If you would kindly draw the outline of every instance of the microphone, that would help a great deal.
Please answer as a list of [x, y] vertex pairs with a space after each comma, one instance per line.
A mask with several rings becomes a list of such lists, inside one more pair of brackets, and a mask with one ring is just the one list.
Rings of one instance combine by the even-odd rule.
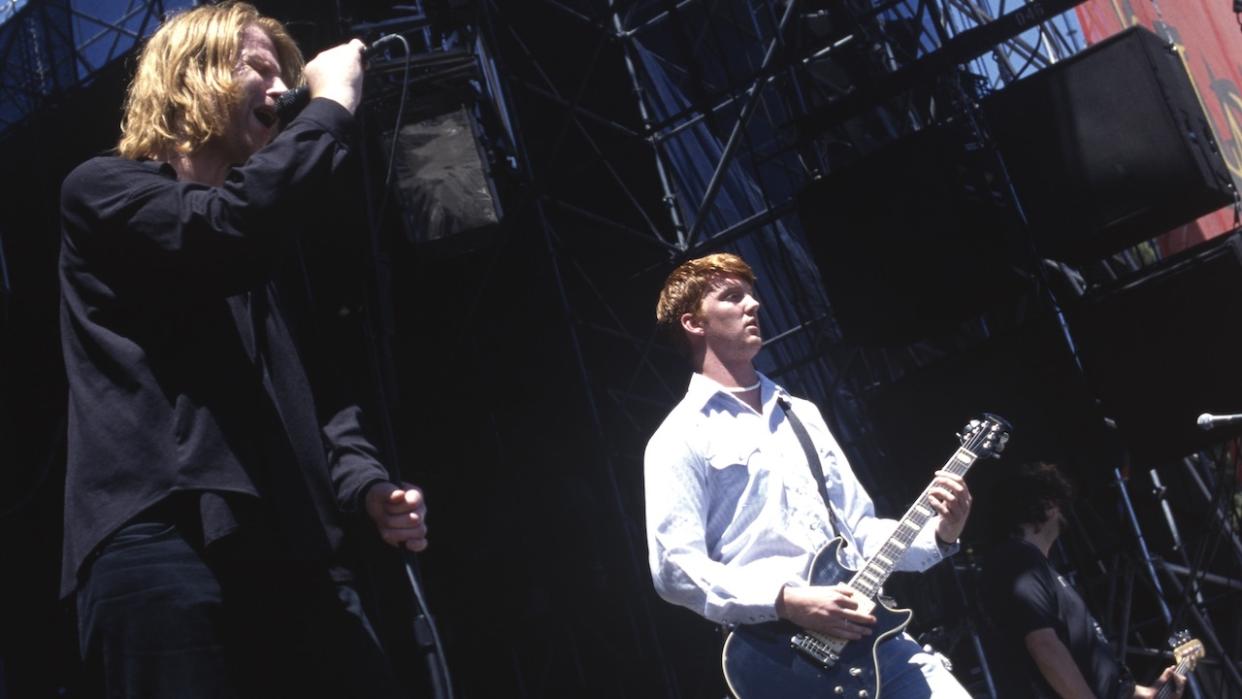
[[1220, 415], [1213, 415], [1209, 413], [1204, 413], [1197, 417], [1197, 425], [1204, 430], [1210, 430], [1216, 427], [1240, 423], [1242, 423], [1242, 414]]
[[[275, 110], [279, 119], [282, 124], [288, 124], [310, 101], [309, 88], [304, 85], [286, 91], [277, 98], [275, 104]], [[362, 50], [362, 57], [364, 61], [369, 58], [377, 51], [386, 44], [400, 41], [402, 37], [398, 34], [387, 34]]]

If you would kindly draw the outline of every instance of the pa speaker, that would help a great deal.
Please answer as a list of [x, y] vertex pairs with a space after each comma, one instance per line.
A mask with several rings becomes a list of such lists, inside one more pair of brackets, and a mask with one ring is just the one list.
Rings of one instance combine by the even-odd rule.
[[1018, 294], [1025, 286], [1012, 265], [1005, 231], [1012, 228], [1011, 212], [1001, 196], [991, 189], [986, 164], [977, 152], [972, 155], [955, 132], [943, 129], [928, 129], [885, 146], [849, 167], [838, 169], [811, 185], [799, 196], [799, 213], [809, 244], [843, 335], [852, 342], [869, 345], [903, 345], [954, 328], [960, 322]]
[[1144, 28], [1136, 26], [1002, 90], [984, 102], [985, 117], [1005, 161], [1040, 254], [1077, 263], [1094, 260], [1160, 234], [1231, 203], [1234, 197], [1231, 179], [1181, 59], [1172, 47]]
[[[464, 252], [487, 244], [498, 231], [503, 212], [490, 172], [488, 160], [484, 157], [476, 135], [477, 127], [467, 107], [459, 102], [438, 111], [423, 114], [419, 119], [400, 127], [394, 166], [396, 193], [406, 236], [410, 241], [435, 254], [449, 255]], [[392, 138], [388, 133], [385, 142]]]
[[1242, 433], [1238, 425], [1205, 431], [1195, 425], [1200, 413], [1242, 413], [1242, 364], [1239, 360], [1242, 326], [1238, 321], [1242, 306], [1242, 232], [1230, 233], [1169, 258], [1131, 277], [1089, 293], [1070, 314], [1071, 327], [1082, 353], [1086, 373], [1137, 465], [1153, 465], [1176, 459], [1223, 438]]

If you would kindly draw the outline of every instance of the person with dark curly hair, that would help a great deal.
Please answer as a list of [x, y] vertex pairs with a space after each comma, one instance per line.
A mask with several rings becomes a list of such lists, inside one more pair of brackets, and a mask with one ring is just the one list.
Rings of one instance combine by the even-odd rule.
[[1000, 480], [990, 499], [996, 528], [1010, 535], [990, 552], [985, 560], [980, 583], [981, 602], [989, 619], [989, 635], [997, 641], [992, 663], [999, 696], [1009, 699], [1051, 698], [1143, 699], [1154, 696], [1166, 683], [1173, 682], [1179, 697], [1186, 681], [1169, 666], [1151, 686], [1137, 685], [1129, 671], [1119, 660], [1080, 594], [1049, 562], [1050, 549], [1069, 524], [1067, 518], [1074, 496], [1074, 487], [1053, 463], [1033, 463], [1020, 466], [1015, 475]]

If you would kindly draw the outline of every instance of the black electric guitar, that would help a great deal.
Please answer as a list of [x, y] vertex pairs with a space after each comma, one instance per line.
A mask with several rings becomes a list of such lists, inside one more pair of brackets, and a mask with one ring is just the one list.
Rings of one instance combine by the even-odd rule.
[[[935, 513], [929, 501], [930, 484], [899, 522], [893, 533], [858, 572], [843, 566], [838, 555], [845, 542], [839, 536], [828, 542], [813, 558], [808, 581], [812, 585], [831, 586], [845, 581], [856, 593], [853, 598], [859, 602], [858, 612], [873, 614], [877, 620], [871, 636], [855, 642], [801, 629], [786, 621], [740, 626], [732, 631], [726, 641], [722, 659], [724, 674], [730, 690], [737, 699], [794, 699], [813, 696], [879, 698], [882, 668], [878, 667], [876, 651], [880, 643], [902, 632], [912, 617], [911, 611], [892, 609], [876, 601], [881, 588], [913, 540]], [[960, 436], [962, 444], [942, 469], [963, 476], [977, 460], [995, 457], [1002, 451], [1012, 428], [1003, 418], [985, 413], [981, 419], [971, 421]]]
[[[1190, 637], [1188, 631], [1181, 631], [1174, 634], [1169, 640], [1169, 644], [1173, 649], [1173, 655], [1176, 662], [1175, 672], [1184, 677], [1188, 677], [1189, 673], [1193, 672], [1199, 660], [1203, 658], [1205, 654], [1201, 641]], [[1175, 685], [1169, 681], [1156, 693], [1156, 699], [1171, 699], [1175, 693]]]

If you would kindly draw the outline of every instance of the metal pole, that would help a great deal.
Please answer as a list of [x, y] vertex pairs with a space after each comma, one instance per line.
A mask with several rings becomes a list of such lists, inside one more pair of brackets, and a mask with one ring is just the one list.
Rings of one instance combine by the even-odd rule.
[[1114, 477], [1127, 519], [1135, 538], [1140, 555], [1142, 564], [1153, 584], [1156, 594], [1156, 601], [1165, 622], [1171, 626], [1173, 620], [1171, 611], [1165, 598], [1165, 594], [1159, 580], [1143, 533], [1126, 487], [1126, 481], [1121, 472], [1121, 468], [1114, 468]]
[[[1218, 637], [1209, 619], [1204, 616], [1198, 608], [1187, 600], [1185, 605], [1197, 623], [1208, 644], [1217, 654], [1231, 679], [1237, 688], [1242, 689], [1242, 677], [1234, 661], [1230, 659]], [[1170, 569], [1169, 571], [1165, 562], [1159, 561], [1172, 586], [1183, 598], [1187, 598], [1187, 592]], [[1194, 696], [1202, 696], [1196, 677], [1192, 675], [1188, 678], [1188, 686]]]
[[[725, 170], [731, 161], [739, 143], [742, 131], [749, 122], [759, 102], [763, 87], [772, 77], [763, 77], [753, 81], [748, 93], [748, 98], [735, 124], [699, 205], [687, 236], [688, 241], [693, 241], [702, 225], [708, 210], [714, 201], [722, 184]], [[784, 31], [798, 4], [797, 0], [789, 0], [775, 33], [779, 37]], [[766, 72], [780, 42], [778, 38], [774, 38], [768, 47], [758, 72], [762, 75]]]
[[[1166, 625], [1172, 633], [1173, 617], [1168, 604], [1143, 533], [1134, 509], [1120, 468], [1114, 468], [1114, 476], [1129, 524], [1134, 534], [1141, 558], [1141, 562], [1149, 577], [1155, 593], [1156, 601]], [[1203, 697], [1193, 676], [1189, 678], [1188, 687], [1193, 698], [1198, 699]], [[1193, 612], [1198, 616], [1198, 612], [1192, 608]], [[1125, 648], [1124, 637], [1122, 643]]]
[[1187, 457], [1182, 460], [1191, 477], [1206, 501], [1212, 508], [1212, 516], [1214, 521], [1229, 537], [1239, 564], [1242, 565], [1242, 540], [1239, 540], [1237, 533], [1231, 525], [1229, 515], [1223, 511], [1221, 503], [1215, 501], [1211, 489], [1204, 481], [1192, 457]]
[[[585, 353], [575, 323], [573, 305], [561, 265], [554, 232], [544, 198], [536, 198], [529, 203], [541, 230], [544, 247], [551, 267], [561, 313], [566, 324], [567, 336], [579, 378], [593, 432], [602, 445], [605, 441], [606, 431], [585, 359]], [[634, 605], [638, 611], [630, 616], [635, 637], [641, 640], [644, 630], [648, 636], [664, 682], [665, 696], [675, 699], [679, 694], [675, 673], [660, 650], [660, 640], [651, 610], [645, 598], [640, 598]], [[528, 181], [533, 179], [532, 162], [516, 111], [503, 93], [497, 97], [497, 108], [509, 115], [513, 143], [523, 175]], [[626, 512], [613, 460], [604, 449], [602, 456], [603, 468], [617, 515], [623, 519]], [[646, 568], [642, 554], [634, 544], [632, 537], [627, 530], [623, 535], [632, 572], [639, 581], [646, 576]], [[484, 12], [485, 23], [484, 36], [494, 42], [496, 28], [491, 10], [496, 4], [488, 2], [489, 11]], [[503, 84], [507, 80], [498, 73], [497, 80]]]
[[[955, 588], [964, 611], [963, 619], [972, 643], [987, 690], [987, 694], [990, 699], [999, 699], [991, 671], [975, 621], [973, 613], [970, 613], [971, 607], [961, 580], [961, 576], [957, 565], [950, 564], [950, 569]], [[973, 560], [965, 565], [969, 565], [974, 570]]]
[[663, 200], [676, 235], [679, 249], [686, 250], [689, 240], [681, 214], [677, 195], [673, 188], [665, 166], [659, 139], [655, 137], [649, 111], [644, 97], [645, 93], [638, 76], [633, 54], [634, 33], [625, 29], [619, 13], [616, 9], [614, 0], [609, 0], [609, 7], [613, 9], [612, 15], [614, 28], [619, 39], [624, 42], [624, 61], [632, 86], [643, 125], [650, 135], [648, 139], [653, 148], [657, 172], [663, 195]]

